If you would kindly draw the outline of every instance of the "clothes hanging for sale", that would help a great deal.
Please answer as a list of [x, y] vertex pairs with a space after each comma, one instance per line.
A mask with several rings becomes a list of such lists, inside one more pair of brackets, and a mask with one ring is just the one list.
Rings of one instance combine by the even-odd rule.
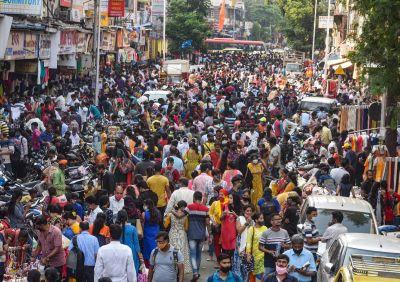
[[341, 107], [341, 114], [339, 126], [340, 132], [345, 130], [352, 131], [357, 131], [373, 127], [371, 123], [372, 121], [369, 117], [368, 113], [369, 105], [345, 105]]
[[386, 157], [385, 160], [385, 166], [382, 180], [386, 180], [388, 189], [389, 191], [392, 190], [398, 193], [400, 193], [400, 164], [399, 166], [400, 158], [398, 157]]

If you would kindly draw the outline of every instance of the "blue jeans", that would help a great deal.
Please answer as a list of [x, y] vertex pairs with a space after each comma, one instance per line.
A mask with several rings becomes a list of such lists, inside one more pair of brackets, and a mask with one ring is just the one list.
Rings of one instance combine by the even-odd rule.
[[199, 272], [201, 260], [201, 255], [202, 247], [204, 240], [196, 239], [194, 240], [190, 240], [188, 241], [189, 245], [190, 257], [191, 267], [192, 265], [193, 274], [198, 274]]

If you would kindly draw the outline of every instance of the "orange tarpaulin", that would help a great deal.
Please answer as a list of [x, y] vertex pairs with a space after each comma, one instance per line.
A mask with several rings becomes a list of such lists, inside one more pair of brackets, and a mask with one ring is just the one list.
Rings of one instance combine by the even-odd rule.
[[218, 29], [219, 32], [221, 32], [223, 28], [224, 24], [226, 9], [225, 8], [225, 0], [222, 0], [219, 16]]

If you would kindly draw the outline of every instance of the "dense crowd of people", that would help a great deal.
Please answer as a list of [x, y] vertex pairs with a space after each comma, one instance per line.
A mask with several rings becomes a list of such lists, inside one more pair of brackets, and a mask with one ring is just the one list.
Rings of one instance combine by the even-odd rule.
[[[361, 186], [361, 195], [375, 210], [380, 224], [399, 224], [398, 195], [379, 177], [380, 163], [370, 160], [380, 150], [373, 150], [368, 142], [356, 152], [347, 132], [339, 132], [339, 113], [337, 109], [328, 110], [322, 107], [311, 113], [300, 110], [299, 99], [309, 93], [322, 94], [321, 81], [312, 82], [303, 76], [289, 82], [285, 76], [282, 60], [268, 54], [228, 53], [202, 55], [203, 67], [193, 71], [177, 86], [160, 80], [160, 68], [155, 65], [106, 65], [102, 71], [102, 84], [98, 106], [95, 102], [90, 79], [86, 77], [61, 76], [46, 87], [34, 87], [21, 80], [6, 92], [0, 127], [0, 156], [4, 171], [13, 174], [15, 178], [26, 179], [32, 172], [31, 157], [36, 154], [42, 155], [45, 168], [40, 177], [46, 187], [44, 191], [13, 189], [10, 201], [1, 212], [0, 265], [5, 280], [11, 271], [39, 261], [40, 265], [27, 273], [28, 281], [40, 281], [40, 268], [45, 268], [46, 281], [60, 281], [67, 278], [79, 281], [182, 281], [189, 276], [193, 281], [316, 281], [316, 254], [320, 240], [329, 244], [348, 229], [342, 224], [343, 214], [339, 211], [332, 212], [330, 227], [321, 235], [313, 220], [319, 213], [311, 206], [306, 210], [307, 218], [302, 230], [297, 230], [300, 206], [307, 193], [298, 183], [300, 175], [305, 179], [313, 177], [331, 193], [346, 197], [355, 197], [354, 185]], [[66, 180], [68, 167], [76, 164], [76, 159], [94, 163], [92, 182], [84, 191], [72, 191]], [[355, 103], [364, 99], [351, 80], [344, 79], [337, 98], [342, 103]], [[307, 163], [294, 170], [284, 167], [297, 158], [295, 146], [308, 149]], [[207, 249], [207, 261], [215, 261], [216, 271], [211, 277], [200, 277], [203, 249]], [[33, 219], [34, 226], [29, 226], [27, 216], [33, 203], [44, 197], [41, 213]], [[144, 91], [163, 88], [171, 93], [163, 99], [153, 101], [146, 98]], [[296, 131], [308, 137], [303, 141], [293, 139]], [[79, 153], [72, 158], [70, 152], [79, 147]]]

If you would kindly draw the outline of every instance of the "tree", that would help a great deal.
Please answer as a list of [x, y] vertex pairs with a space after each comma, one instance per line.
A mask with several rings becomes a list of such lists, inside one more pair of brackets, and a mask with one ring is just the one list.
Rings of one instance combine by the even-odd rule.
[[386, 126], [390, 126], [386, 132], [386, 144], [391, 155], [394, 156], [396, 152], [397, 126], [399, 119], [399, 109], [397, 104], [400, 100], [398, 92], [400, 88], [400, 70], [399, 72], [400, 61], [400, 0], [354, 0], [354, 7], [358, 14], [363, 18], [361, 35], [356, 40], [357, 44], [354, 52], [350, 53], [351, 60], [362, 67], [362, 73], [364, 81], [368, 82], [371, 90], [373, 94], [381, 94], [386, 90], [387, 96]]
[[246, 1], [246, 19], [253, 22], [253, 27], [251, 37], [251, 39], [256, 40], [269, 41], [279, 32], [283, 29], [283, 18], [280, 10], [278, 6], [274, 4], [269, 4], [262, 1], [252, 0]]
[[[281, 2], [285, 2], [285, 6], [283, 7], [285, 15], [285, 26], [284, 33], [288, 40], [289, 45], [296, 50], [308, 52], [311, 51], [312, 45], [312, 41], [314, 21], [314, 0], [287, 0]], [[316, 32], [316, 48], [323, 48], [324, 44], [324, 34], [321, 30], [317, 29]], [[323, 14], [323, 10], [325, 10], [325, 6], [319, 4], [318, 9], [318, 13], [319, 15]]]
[[166, 34], [169, 40], [169, 48], [173, 53], [182, 52], [188, 49], [182, 49], [181, 47], [182, 43], [188, 40], [192, 40], [192, 47], [188, 50], [204, 50], [204, 39], [211, 33], [211, 28], [205, 18], [205, 11], [210, 4], [209, 0], [204, 1], [196, 0], [187, 1], [185, 0], [170, 0], [168, 8], [168, 14], [166, 30]]

